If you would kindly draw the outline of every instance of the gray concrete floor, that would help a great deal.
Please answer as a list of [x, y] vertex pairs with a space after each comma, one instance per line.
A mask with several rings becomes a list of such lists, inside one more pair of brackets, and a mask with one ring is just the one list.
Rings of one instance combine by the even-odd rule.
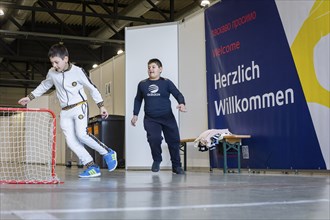
[[298, 219], [329, 219], [330, 182], [329, 171], [324, 174], [302, 173], [297, 174], [291, 173], [287, 174], [277, 173], [249, 173], [243, 170], [242, 174], [234, 173], [223, 174], [221, 170], [216, 169], [211, 173], [207, 171], [187, 171], [185, 175], [176, 175], [167, 170], [162, 170], [156, 174], [149, 171], [126, 171], [122, 169], [118, 169], [111, 173], [106, 170], [102, 170], [102, 176], [94, 179], [78, 179], [77, 174], [83, 170], [76, 167], [68, 168], [57, 165], [56, 172], [63, 184], [34, 185], [30, 184], [0, 184], [1, 198], [0, 202], [1, 212], [0, 219], [150, 219]]

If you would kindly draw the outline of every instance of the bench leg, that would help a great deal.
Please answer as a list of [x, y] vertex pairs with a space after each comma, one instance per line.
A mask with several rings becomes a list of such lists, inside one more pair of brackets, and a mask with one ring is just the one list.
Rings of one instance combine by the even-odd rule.
[[238, 159], [237, 157], [238, 163], [238, 173], [240, 173], [241, 163], [240, 159], [241, 161], [241, 149], [240, 151], [241, 144], [239, 143], [237, 143], [237, 155]]
[[183, 153], [183, 161], [184, 159], [183, 163], [184, 171], [188, 170], [187, 169], [187, 143], [185, 142], [180, 142], [180, 149]]
[[184, 146], [184, 171], [187, 171], [187, 144], [185, 141], [183, 148]]
[[227, 173], [227, 144], [224, 140], [223, 145], [223, 150], [224, 162], [223, 169], [223, 173]]
[[226, 173], [228, 172], [227, 157], [228, 154], [227, 153], [228, 150], [233, 149], [237, 151], [237, 160], [238, 165], [237, 170], [238, 168], [238, 173], [240, 173], [241, 167], [241, 151], [240, 146], [241, 148], [241, 143], [236, 143], [232, 144], [225, 142], [223, 142], [223, 157], [224, 163], [223, 168], [223, 172]]

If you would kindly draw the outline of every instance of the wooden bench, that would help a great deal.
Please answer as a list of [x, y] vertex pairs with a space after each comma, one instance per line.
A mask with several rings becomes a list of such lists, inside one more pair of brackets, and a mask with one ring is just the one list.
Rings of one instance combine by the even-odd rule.
[[[249, 135], [237, 135], [233, 134], [231, 135], [225, 135], [224, 134], [222, 143], [223, 151], [224, 163], [223, 168], [223, 172], [226, 173], [228, 172], [227, 159], [227, 155], [230, 154], [237, 154], [238, 167], [237, 168], [239, 173], [240, 173], [241, 165], [241, 153], [242, 139], [251, 138], [251, 136]], [[229, 153], [228, 152], [229, 150], [234, 151]]]
[[183, 163], [184, 171], [188, 170], [187, 169], [187, 143], [192, 142], [194, 142], [196, 138], [189, 138], [187, 139], [181, 139], [180, 142], [180, 149], [183, 153], [184, 159], [183, 158]]
[[[238, 171], [240, 174], [241, 164], [241, 153], [242, 139], [251, 138], [251, 136], [249, 135], [239, 135], [233, 134], [231, 135], [225, 135], [224, 134], [222, 143], [224, 160], [223, 172], [226, 173], [228, 172], [227, 159], [227, 155], [229, 154], [233, 154], [232, 150], [236, 155], [237, 153], [238, 161]], [[183, 166], [185, 172], [187, 169], [187, 143], [192, 142], [194, 142], [196, 138], [188, 138], [186, 139], [181, 139], [180, 142], [180, 149], [183, 153]], [[231, 152], [230, 153], [227, 151], [231, 150]]]

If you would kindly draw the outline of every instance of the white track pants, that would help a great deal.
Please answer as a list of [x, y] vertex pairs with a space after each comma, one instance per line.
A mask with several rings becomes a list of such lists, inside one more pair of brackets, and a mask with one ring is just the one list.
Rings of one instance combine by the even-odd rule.
[[93, 160], [92, 156], [89, 153], [85, 148], [84, 145], [86, 145], [91, 148], [103, 155], [107, 153], [106, 146], [92, 135], [89, 135], [87, 131], [88, 121], [88, 108], [87, 104], [82, 104], [68, 110], [62, 110], [60, 114], [60, 125], [63, 132], [65, 136], [68, 147], [73, 151], [82, 162], [85, 165]]

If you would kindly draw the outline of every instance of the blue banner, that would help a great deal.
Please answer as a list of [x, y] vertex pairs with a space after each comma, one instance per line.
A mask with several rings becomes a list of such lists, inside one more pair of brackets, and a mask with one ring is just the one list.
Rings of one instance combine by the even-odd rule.
[[[205, 10], [205, 23], [208, 111], [208, 121], [210, 129], [216, 128], [221, 129], [228, 128], [233, 134], [247, 134], [253, 137], [244, 141], [243, 145], [249, 145], [249, 160], [242, 160], [242, 167], [280, 169], [326, 169], [318, 141], [302, 88], [276, 5], [273, 0], [222, 0], [222, 1]], [[230, 162], [236, 164], [236, 161]]]

